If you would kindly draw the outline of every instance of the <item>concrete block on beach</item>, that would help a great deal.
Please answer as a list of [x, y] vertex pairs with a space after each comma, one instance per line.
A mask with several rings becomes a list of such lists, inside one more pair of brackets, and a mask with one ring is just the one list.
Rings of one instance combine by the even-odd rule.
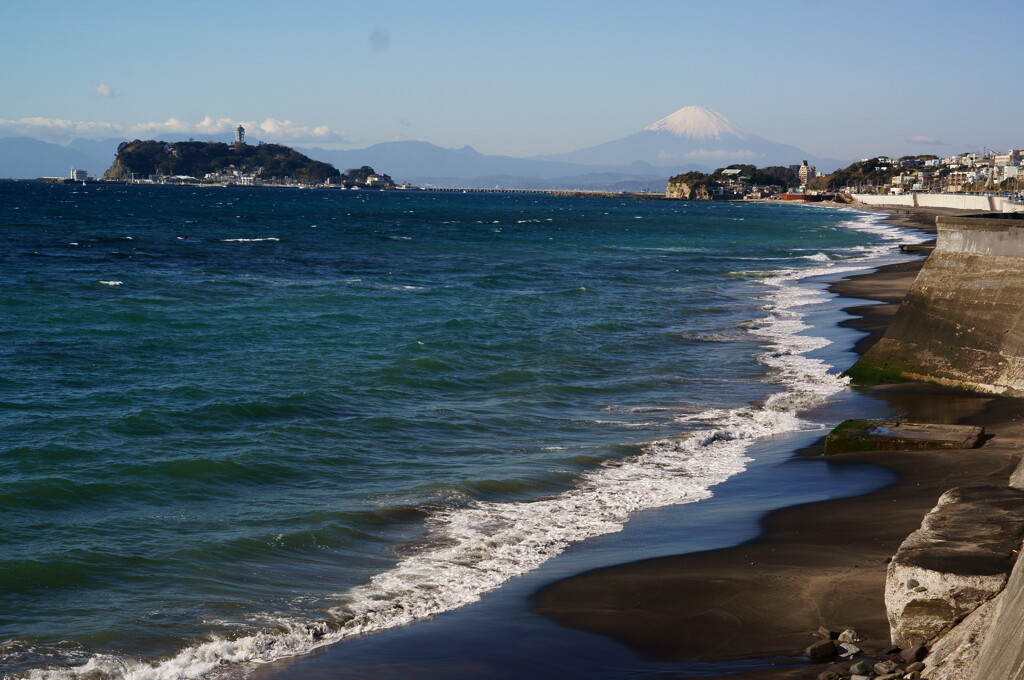
[[925, 517], [920, 528], [903, 542], [887, 569], [885, 600], [893, 645], [908, 647], [929, 642], [956, 624], [1003, 589], [1015, 562], [1024, 537], [1024, 491], [1004, 486], [956, 487], [942, 495], [937, 504]]
[[935, 243], [925, 243], [923, 244], [900, 244], [900, 251], [906, 253], [931, 253], [935, 248]]
[[850, 419], [841, 423], [826, 436], [824, 447], [825, 455], [852, 451], [883, 451], [949, 449], [969, 449], [979, 447], [984, 439], [985, 432], [983, 427], [956, 425], [913, 423], [880, 420]]

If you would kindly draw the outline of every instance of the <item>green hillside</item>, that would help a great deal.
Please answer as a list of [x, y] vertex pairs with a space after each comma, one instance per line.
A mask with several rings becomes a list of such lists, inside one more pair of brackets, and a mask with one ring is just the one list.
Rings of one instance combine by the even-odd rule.
[[151, 175], [186, 176], [202, 179], [209, 173], [219, 173], [230, 169], [268, 181], [289, 178], [303, 182], [318, 183], [340, 178], [341, 174], [333, 165], [313, 160], [285, 145], [263, 143], [256, 145], [193, 141], [170, 143], [151, 140], [134, 140], [120, 145], [114, 162], [104, 174], [104, 180], [128, 180], [134, 175], [145, 178]]

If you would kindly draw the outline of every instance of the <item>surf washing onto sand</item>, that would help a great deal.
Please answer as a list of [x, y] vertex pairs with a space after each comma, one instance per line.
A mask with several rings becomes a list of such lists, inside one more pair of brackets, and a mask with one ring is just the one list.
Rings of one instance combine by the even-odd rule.
[[[1, 564], [21, 606], [48, 600], [30, 560], [62, 567], [80, 604], [121, 599], [144, 634], [101, 643], [126, 625], [115, 615], [65, 619], [61, 639], [48, 638], [44, 625], [4, 626], [0, 656], [12, 674], [35, 678], [195, 678], [243, 675], [256, 665], [461, 607], [555, 557], [576, 541], [619, 531], [635, 511], [707, 499], [715, 485], [745, 469], [751, 444], [765, 436], [825, 426], [800, 417], [846, 387], [836, 368], [807, 355], [827, 344], [804, 320], [831, 297], [807, 277], [832, 277], [897, 259], [895, 243], [921, 239], [857, 211], [783, 206], [731, 206], [505, 196], [350, 197], [299, 191], [284, 208], [256, 190], [239, 190], [229, 217], [183, 244], [170, 230], [134, 223], [132, 261], [105, 253], [72, 262], [68, 292], [106, 306], [118, 325], [91, 336], [88, 318], [78, 323], [90, 343], [113, 335], [130, 356], [158, 351], [176, 366], [136, 378], [148, 387], [97, 408], [95, 387], [69, 384], [68, 409], [92, 410], [110, 436], [108, 447], [89, 443], [69, 419], [55, 418], [41, 439], [46, 464], [7, 489], [27, 527], [42, 510], [27, 499], [32, 490], [49, 494], [53, 504], [98, 518], [154, 493], [166, 495], [110, 530], [124, 534], [78, 546], [71, 518], [48, 544], [37, 540]], [[141, 214], [156, 203], [185, 223], [226, 194], [127, 188], [120, 198]], [[126, 224], [83, 225], [41, 244], [35, 231], [21, 247], [66, 268], [66, 243], [98, 243], [104, 229], [124, 233]], [[50, 356], [30, 354], [5, 389], [4, 400], [31, 413], [48, 395], [16, 395], [18, 386]], [[196, 346], [211, 354], [223, 380], [193, 379]], [[108, 501], [91, 498], [100, 466], [121, 482]], [[189, 339], [156, 348], [143, 341], [169, 324]], [[260, 244], [247, 263], [217, 230]], [[59, 470], [76, 472], [81, 486], [70, 496], [52, 485]], [[41, 454], [28, 444], [32, 428], [24, 423], [10, 455]], [[56, 293], [27, 269], [19, 273], [47, 301]], [[123, 287], [99, 289], [93, 274], [101, 267]], [[255, 378], [236, 357], [256, 362], [276, 379]], [[195, 535], [175, 536], [171, 513], [180, 513]], [[27, 206], [45, 223], [53, 196]], [[184, 573], [181, 588], [157, 580], [173, 570]], [[57, 564], [62, 539], [79, 552]], [[110, 464], [130, 444], [139, 459]], [[130, 542], [157, 547], [132, 559]], [[296, 586], [296, 574], [316, 575], [320, 581]], [[247, 217], [252, 230], [239, 233], [238, 213]], [[335, 363], [343, 358], [350, 363], [335, 380]]]

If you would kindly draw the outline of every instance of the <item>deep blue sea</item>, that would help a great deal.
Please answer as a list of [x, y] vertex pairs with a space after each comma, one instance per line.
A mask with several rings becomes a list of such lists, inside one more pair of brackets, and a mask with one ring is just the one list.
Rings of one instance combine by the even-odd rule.
[[294, 654], [351, 636], [400, 625], [466, 604], [587, 538], [616, 531], [638, 510], [708, 499], [715, 484], [745, 470], [749, 445], [763, 436], [823, 426], [800, 417], [843, 388], [838, 368], [806, 355], [828, 342], [803, 321], [807, 310], [830, 296], [799, 281], [883, 262], [907, 235], [862, 212], [806, 206], [549, 197], [545, 195], [0, 183], [0, 674], [102, 678], [199, 678]]

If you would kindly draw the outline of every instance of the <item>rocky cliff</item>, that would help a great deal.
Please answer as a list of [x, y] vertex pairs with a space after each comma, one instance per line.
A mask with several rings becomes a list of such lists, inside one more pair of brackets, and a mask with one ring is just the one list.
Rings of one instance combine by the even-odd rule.
[[700, 175], [700, 173], [687, 173], [687, 175], [681, 175], [673, 177], [669, 180], [666, 189], [666, 198], [685, 200], [708, 201], [713, 200], [708, 189], [708, 183], [706, 179], [702, 177], [695, 178], [688, 176], [695, 174]]
[[119, 155], [114, 161], [108, 169], [104, 173], [102, 177], [104, 180], [117, 181], [124, 181], [130, 179], [132, 172]]

